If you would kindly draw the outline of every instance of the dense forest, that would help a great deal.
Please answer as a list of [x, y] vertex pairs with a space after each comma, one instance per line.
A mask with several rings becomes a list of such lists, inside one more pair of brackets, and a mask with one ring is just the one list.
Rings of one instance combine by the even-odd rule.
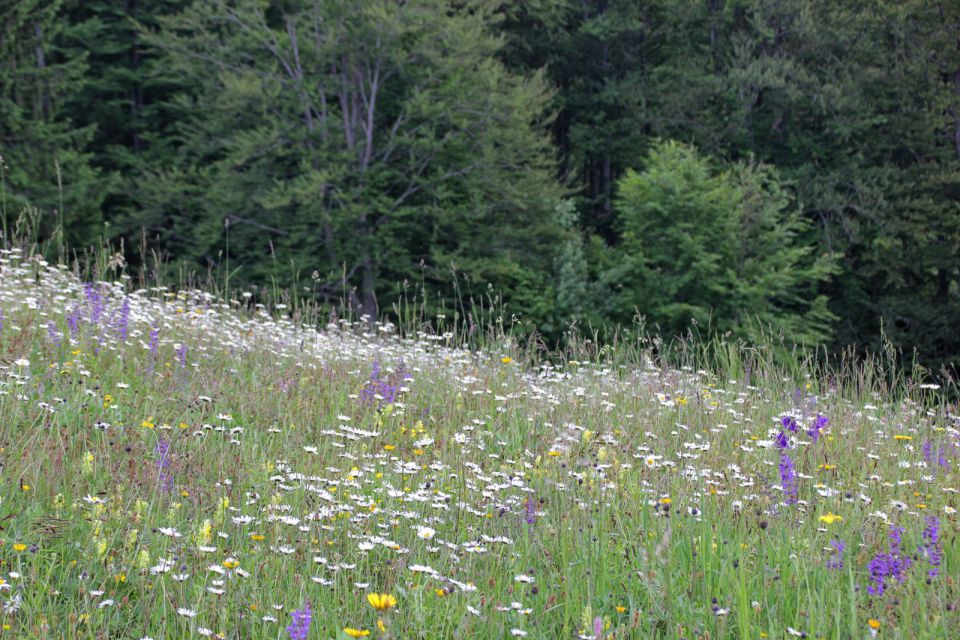
[[934, 0], [101, 0], [0, 0], [0, 140], [3, 238], [28, 231], [74, 250], [121, 240], [134, 267], [144, 242], [175, 266], [227, 275], [232, 288], [286, 287], [330, 305], [345, 301], [362, 314], [390, 313], [399, 296], [412, 290], [436, 308], [464, 307], [498, 296], [508, 313], [554, 340], [568, 327], [629, 326], [639, 319], [669, 335], [692, 327], [749, 338], [773, 326], [791, 342], [875, 349], [882, 335], [935, 370], [960, 357], [960, 45], [960, 3]]

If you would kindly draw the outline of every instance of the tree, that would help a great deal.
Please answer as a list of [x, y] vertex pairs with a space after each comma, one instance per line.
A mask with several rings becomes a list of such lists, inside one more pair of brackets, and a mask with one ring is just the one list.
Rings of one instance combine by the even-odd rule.
[[205, 191], [201, 217], [229, 220], [231, 251], [237, 262], [260, 265], [245, 275], [254, 282], [270, 276], [270, 263], [260, 258], [272, 251], [299, 272], [318, 271], [320, 291], [333, 299], [349, 292], [339, 290], [343, 277], [358, 288], [355, 307], [371, 316], [377, 313], [380, 285], [415, 277], [423, 268], [432, 280], [447, 279], [451, 262], [474, 273], [476, 281], [497, 283], [509, 294], [534, 284], [548, 273], [557, 231], [550, 215], [558, 196], [543, 107], [550, 94], [541, 76], [524, 77], [508, 72], [495, 58], [502, 43], [489, 29], [498, 19], [496, 2], [483, 1], [418, 0], [400, 3], [219, 1], [204, 0], [161, 22], [164, 28], [147, 39], [202, 88], [189, 118], [179, 126], [181, 170], [153, 174], [155, 202], [138, 222], [155, 231], [185, 228], [185, 217], [198, 214], [178, 208], [176, 183], [183, 181]]
[[619, 263], [605, 275], [619, 294], [620, 322], [629, 322], [634, 309], [667, 334], [682, 335], [694, 323], [710, 331], [752, 337], [757, 328], [785, 329], [789, 341], [811, 345], [828, 337], [833, 316], [826, 310], [826, 299], [816, 289], [832, 273], [831, 258], [814, 256], [813, 247], [803, 244], [803, 224], [771, 168], [747, 163], [719, 172], [692, 147], [672, 141], [656, 144], [647, 156], [643, 172], [629, 171], [618, 184], [617, 207], [623, 242], [614, 249]]
[[0, 76], [0, 151], [4, 166], [3, 234], [6, 240], [13, 231], [14, 219], [27, 207], [36, 208], [40, 236], [55, 239], [58, 248], [79, 247], [96, 240], [101, 230], [101, 205], [113, 177], [94, 168], [88, 146], [94, 132], [94, 127], [75, 127], [68, 107], [71, 100], [85, 89], [86, 56], [68, 45], [72, 27], [59, 19], [61, 1], [0, 2], [0, 56], [4, 61], [5, 70]]

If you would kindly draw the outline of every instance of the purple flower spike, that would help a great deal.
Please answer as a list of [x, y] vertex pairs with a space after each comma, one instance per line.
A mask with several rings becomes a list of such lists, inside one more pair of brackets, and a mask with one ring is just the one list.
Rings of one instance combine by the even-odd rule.
[[829, 423], [829, 419], [821, 414], [817, 414], [814, 423], [807, 433], [812, 439], [814, 444], [816, 444], [822, 431], [827, 425]]
[[779, 468], [781, 483], [786, 499], [786, 504], [795, 504], [798, 500], [798, 489], [794, 463], [788, 454], [785, 451], [781, 456]]
[[312, 612], [308, 601], [302, 610], [296, 610], [291, 612], [292, 622], [286, 629], [289, 635], [290, 640], [306, 640], [308, 635], [312, 617]]

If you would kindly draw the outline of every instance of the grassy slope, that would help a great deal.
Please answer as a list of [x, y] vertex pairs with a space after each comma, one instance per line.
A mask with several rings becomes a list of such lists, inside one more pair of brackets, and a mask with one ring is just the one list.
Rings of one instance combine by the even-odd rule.
[[[958, 426], [931, 390], [901, 388], [895, 399], [825, 385], [817, 378], [785, 380], [773, 368], [752, 372], [749, 386], [742, 371], [709, 372], [613, 363], [616, 352], [593, 362], [527, 370], [503, 351], [472, 352], [448, 348], [449, 339], [401, 340], [383, 327], [371, 334], [346, 322], [318, 334], [252, 310], [237, 312], [198, 292], [141, 291], [128, 295], [127, 341], [122, 341], [123, 287], [104, 284], [90, 288], [60, 270], [7, 253], [0, 265], [0, 458], [3, 487], [0, 503], [0, 598], [7, 607], [0, 638], [179, 638], [211, 633], [230, 638], [285, 638], [291, 612], [309, 602], [314, 614], [309, 638], [343, 638], [346, 626], [393, 638], [499, 638], [526, 633], [530, 638], [782, 637], [866, 638], [877, 621], [881, 637], [944, 638], [960, 635], [957, 526]], [[912, 567], [881, 596], [869, 596], [867, 565], [875, 554], [887, 551], [892, 523], [903, 527], [903, 555], [915, 556]], [[799, 504], [783, 504], [776, 448], [768, 446], [787, 412], [803, 425], [789, 451], [799, 476]], [[939, 518], [940, 572], [929, 580], [922, 532], [930, 516]], [[376, 397], [370, 379], [375, 360], [382, 368], [381, 381], [401, 389], [391, 405]], [[368, 592], [388, 592], [399, 600], [395, 610], [378, 614], [366, 601]], [[831, 421], [817, 444], [803, 432], [818, 411]], [[843, 569], [828, 568], [834, 538], [844, 542]]]

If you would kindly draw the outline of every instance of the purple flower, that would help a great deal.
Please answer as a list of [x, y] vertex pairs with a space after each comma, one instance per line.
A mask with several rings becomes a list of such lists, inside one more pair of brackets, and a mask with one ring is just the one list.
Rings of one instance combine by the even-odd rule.
[[391, 374], [384, 377], [379, 360], [375, 360], [368, 380], [360, 394], [362, 403], [366, 405], [373, 405], [375, 401], [378, 410], [395, 402], [400, 397], [403, 382], [412, 378], [407, 372], [403, 360], [399, 361], [397, 369]]
[[125, 296], [122, 303], [117, 321], [117, 331], [118, 337], [121, 342], [127, 341], [130, 309], [129, 299]]
[[85, 289], [85, 293], [90, 309], [90, 322], [95, 325], [99, 323], [104, 306], [104, 299], [98, 287], [93, 283], [87, 283]]
[[783, 452], [780, 459], [779, 470], [781, 482], [786, 499], [786, 504], [795, 504], [798, 499], [798, 490], [796, 473], [793, 461], [787, 453]]
[[890, 540], [890, 553], [894, 555], [900, 554], [902, 547], [902, 535], [904, 531], [903, 527], [891, 526], [889, 532], [888, 536]]
[[290, 640], [306, 640], [311, 622], [312, 618], [312, 613], [308, 601], [302, 610], [296, 610], [291, 612], [292, 622], [286, 629], [289, 635]]
[[903, 528], [892, 526], [888, 534], [890, 548], [888, 553], [877, 553], [868, 565], [869, 581], [867, 592], [871, 595], [883, 595], [887, 587], [889, 579], [893, 579], [900, 583], [906, 579], [906, 574], [912, 564], [911, 557], [901, 554]]
[[47, 325], [48, 338], [52, 342], [55, 347], [59, 347], [61, 340], [61, 335], [58, 330], [55, 323], [53, 321], [49, 321]]
[[829, 419], [826, 417], [818, 413], [811, 428], [806, 432], [812, 439], [814, 444], [816, 444], [822, 430], [827, 426]]
[[926, 517], [926, 525], [922, 534], [923, 544], [920, 549], [921, 555], [925, 557], [930, 567], [928, 571], [928, 577], [932, 578], [938, 575], [940, 566], [942, 559], [942, 546], [939, 539], [940, 525], [939, 519], [935, 517]]
[[888, 585], [888, 579], [893, 578], [899, 583], [903, 581], [912, 562], [908, 557], [886, 553], [881, 553], [874, 556], [868, 566], [869, 579], [870, 583], [866, 588], [869, 595], [883, 595]]
[[173, 487], [173, 477], [166, 472], [170, 464], [169, 455], [169, 442], [162, 438], [160, 438], [157, 443], [154, 452], [158, 457], [156, 464], [158, 471], [158, 477], [162, 490], [170, 492]]
[[149, 333], [149, 349], [152, 355], [157, 356], [158, 351], [159, 337], [159, 327], [152, 327]]
[[957, 446], [951, 443], [950, 447], [939, 447], [934, 449], [932, 442], [928, 440], [923, 443], [921, 448], [924, 458], [928, 465], [934, 467], [934, 473], [938, 471], [937, 467], [942, 467], [948, 474], [951, 469], [951, 464], [948, 457], [955, 453]]
[[593, 629], [595, 637], [598, 640], [602, 639], [603, 635], [603, 621], [601, 617], [597, 616], [593, 621]]
[[781, 423], [784, 429], [791, 432], [797, 432], [798, 428], [798, 424], [794, 418], [790, 416], [783, 416], [781, 419]]
[[531, 526], [535, 524], [536, 520], [537, 513], [536, 504], [533, 497], [529, 496], [525, 504], [526, 520], [527, 524]]
[[789, 448], [789, 441], [784, 431], [780, 431], [775, 439], [775, 443], [778, 448], [782, 450]]
[[79, 305], [74, 307], [74, 308], [68, 316], [67, 321], [70, 332], [73, 339], [77, 339], [79, 337], [81, 318], [81, 309]]
[[827, 560], [826, 565], [829, 569], [836, 570], [844, 569], [844, 553], [846, 546], [844, 542], [838, 539], [834, 539], [829, 542], [833, 550], [831, 557]]
[[181, 368], [186, 368], [186, 362], [187, 346], [181, 343], [176, 350], [176, 355], [178, 363]]

